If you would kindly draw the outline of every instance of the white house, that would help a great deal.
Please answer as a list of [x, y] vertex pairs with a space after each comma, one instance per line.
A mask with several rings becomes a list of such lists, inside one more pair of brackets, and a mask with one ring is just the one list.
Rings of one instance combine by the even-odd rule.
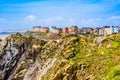
[[53, 33], [59, 34], [60, 33], [59, 29], [58, 29], [55, 27], [51, 26], [50, 28], [50, 32]]

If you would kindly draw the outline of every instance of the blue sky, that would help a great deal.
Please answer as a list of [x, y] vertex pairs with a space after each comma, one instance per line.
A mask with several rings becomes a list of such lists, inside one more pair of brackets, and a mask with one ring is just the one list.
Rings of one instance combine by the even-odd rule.
[[100, 27], [106, 25], [116, 25], [120, 26], [120, 0], [0, 0], [0, 31], [20, 31], [31, 30], [34, 25], [47, 26], [52, 26], [52, 25], [60, 27], [69, 27], [72, 25], [76, 25], [80, 27]]

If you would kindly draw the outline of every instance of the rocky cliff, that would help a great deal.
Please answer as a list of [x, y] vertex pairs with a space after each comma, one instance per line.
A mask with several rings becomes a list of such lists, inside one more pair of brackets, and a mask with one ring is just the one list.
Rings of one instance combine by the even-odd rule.
[[88, 39], [88, 37], [80, 35], [65, 35], [60, 37], [62, 38], [58, 41], [54, 41], [52, 40], [46, 41], [31, 37], [26, 37], [18, 33], [17, 33], [8, 37], [3, 41], [0, 44], [0, 80], [116, 80], [120, 79], [120, 51], [120, 35], [118, 34], [114, 34], [110, 36], [108, 36], [100, 42], [99, 43], [94, 40], [92, 40]]

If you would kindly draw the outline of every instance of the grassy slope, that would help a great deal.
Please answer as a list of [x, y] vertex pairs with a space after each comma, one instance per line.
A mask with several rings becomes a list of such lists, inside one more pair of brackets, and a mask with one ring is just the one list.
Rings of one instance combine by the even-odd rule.
[[[56, 57], [57, 59], [57, 60], [54, 66], [50, 69], [48, 71], [42, 78], [42, 80], [120, 80], [120, 36], [119, 34], [117, 38], [115, 34], [111, 36], [113, 37], [108, 36], [108, 38], [101, 43], [101, 47], [98, 47], [99, 44], [94, 42], [94, 41], [87, 39], [87, 37], [82, 36], [78, 35], [80, 36], [71, 35], [65, 36], [62, 37], [62, 41], [58, 43], [54, 41], [49, 41], [45, 42], [41, 40], [32, 38], [33, 37], [25, 38], [26, 37], [19, 35], [21, 34], [11, 35], [10, 39], [15, 39], [15, 42], [19, 44], [22, 43], [26, 43], [27, 47], [27, 51], [26, 54], [27, 56], [26, 62], [29, 63], [27, 60], [32, 59], [35, 61], [37, 56], [37, 60], [41, 58], [50, 58]], [[36, 49], [34, 49], [33, 46], [34, 45], [40, 46]], [[15, 78], [18, 79], [19, 77], [19, 76]], [[25, 69], [27, 69], [26, 67]], [[8, 38], [9, 40], [9, 37]], [[109, 45], [111, 46], [108, 46]], [[36, 56], [33, 56], [34, 55]]]
[[[104, 42], [103, 40], [102, 44], [100, 48], [98, 48], [98, 43], [93, 42], [92, 40], [88, 40], [87, 38], [79, 36], [66, 36], [68, 37], [64, 37], [63, 41], [57, 45], [60, 45], [53, 51], [52, 52], [54, 55], [57, 54], [56, 57], [57, 55], [58, 60], [55, 64], [47, 73], [47, 74], [42, 77], [43, 80], [119, 80], [120, 78], [120, 38], [118, 37], [116, 38], [115, 39], [113, 35], [110, 39], [109, 36]], [[108, 45], [109, 44], [112, 46], [107, 47]]]

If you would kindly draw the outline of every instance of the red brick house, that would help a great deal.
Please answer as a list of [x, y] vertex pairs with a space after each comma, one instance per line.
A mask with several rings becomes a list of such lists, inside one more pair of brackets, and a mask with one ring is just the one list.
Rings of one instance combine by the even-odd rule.
[[65, 27], [67, 28], [62, 28], [62, 33], [64, 34], [68, 34], [69, 32], [69, 28]]

